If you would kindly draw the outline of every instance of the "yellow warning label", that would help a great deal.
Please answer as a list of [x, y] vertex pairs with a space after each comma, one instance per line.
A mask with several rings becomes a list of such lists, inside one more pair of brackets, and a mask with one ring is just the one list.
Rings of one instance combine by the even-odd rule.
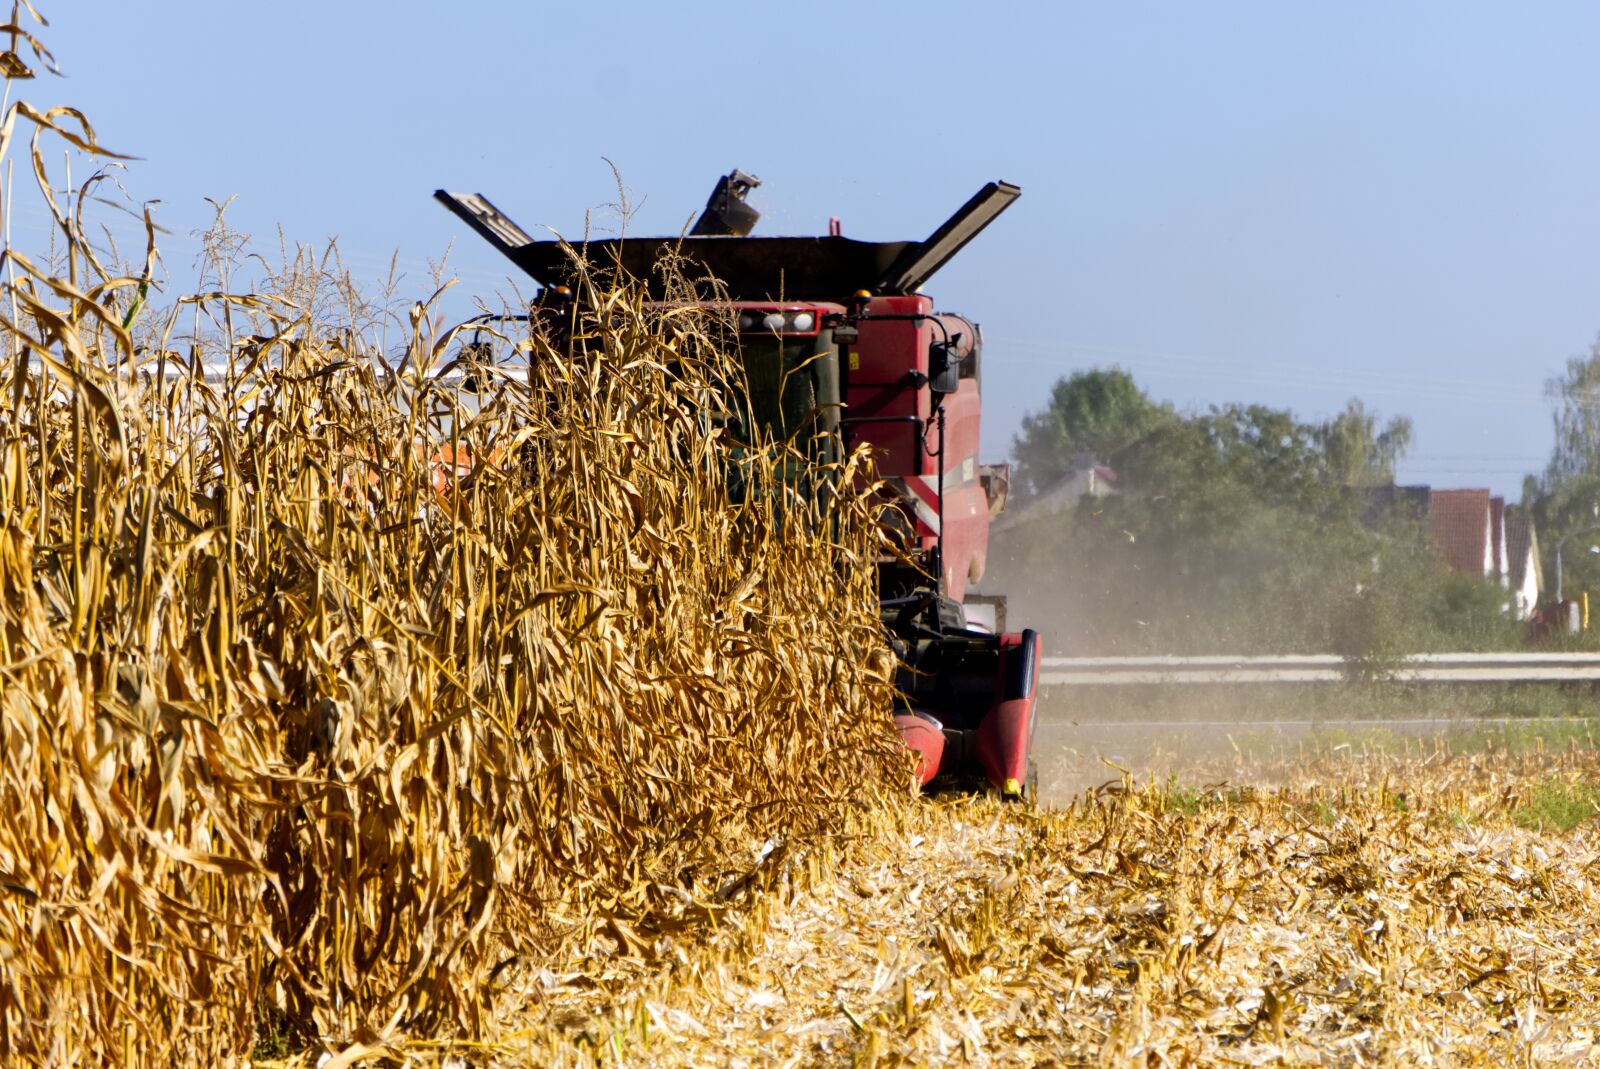
[[859, 370], [860, 364], [860, 358], [858, 353], [853, 351], [849, 353], [848, 362], [849, 369], [853, 371]]

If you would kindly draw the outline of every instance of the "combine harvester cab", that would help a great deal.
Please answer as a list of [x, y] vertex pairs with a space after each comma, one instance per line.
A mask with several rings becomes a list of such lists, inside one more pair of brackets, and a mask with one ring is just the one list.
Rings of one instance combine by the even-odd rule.
[[[716, 279], [730, 300], [717, 306], [735, 315], [755, 414], [784, 437], [811, 426], [848, 450], [868, 444], [895, 505], [889, 512], [902, 552], [879, 565], [880, 604], [886, 631], [900, 662], [895, 720], [903, 739], [919, 756], [919, 775], [924, 786], [995, 790], [1005, 798], [1028, 799], [1035, 791], [1032, 750], [1040, 650], [1035, 631], [1005, 632], [1003, 599], [967, 599], [967, 588], [983, 575], [990, 519], [1004, 507], [1008, 469], [978, 463], [982, 333], [970, 319], [936, 311], [922, 285], [1019, 196], [1018, 186], [990, 182], [926, 240], [866, 243], [841, 236], [836, 222], [823, 237], [750, 237], [759, 214], [745, 199], [760, 181], [737, 170], [720, 179], [703, 213], [687, 237], [593, 240], [583, 248], [590, 264], [620, 268], [648, 286], [659, 286], [658, 261], [669, 253], [681, 269]], [[481, 195], [440, 191], [435, 197], [549, 291], [575, 283], [574, 248], [560, 241], [534, 241]], [[968, 622], [968, 610], [992, 614], [986, 625]]]

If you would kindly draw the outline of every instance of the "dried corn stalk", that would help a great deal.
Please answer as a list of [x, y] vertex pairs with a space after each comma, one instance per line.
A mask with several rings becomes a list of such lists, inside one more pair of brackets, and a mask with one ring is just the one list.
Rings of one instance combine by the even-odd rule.
[[[0, 1062], [65, 1064], [228, 1065], [249, 1055], [264, 1019], [304, 1043], [391, 1045], [409, 1034], [490, 1035], [483, 1008], [494, 986], [563, 946], [586, 946], [595, 932], [647, 929], [664, 902], [713, 895], [756, 843], [824, 831], [837, 813], [909, 782], [886, 717], [889, 687], [875, 606], [876, 529], [859, 459], [820, 476], [835, 488], [827, 510], [784, 480], [792, 445], [733, 441], [715, 417], [738, 405], [739, 373], [703, 314], [655, 309], [624, 284], [592, 283], [566, 346], [529, 332], [526, 374], [495, 377], [466, 399], [437, 374], [453, 343], [417, 305], [400, 370], [387, 374], [358, 329], [314, 317], [302, 296], [216, 293], [185, 299], [164, 323], [149, 324], [150, 270], [118, 275], [81, 236], [77, 215], [55, 206], [37, 136], [33, 160], [67, 252], [50, 265], [7, 250], [13, 275], [0, 302]], [[82, 116], [14, 105], [6, 115], [4, 152], [21, 124], [103, 153]]]

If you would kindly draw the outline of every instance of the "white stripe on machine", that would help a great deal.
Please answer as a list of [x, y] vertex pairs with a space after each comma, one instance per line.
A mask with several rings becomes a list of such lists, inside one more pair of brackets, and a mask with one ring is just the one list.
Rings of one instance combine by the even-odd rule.
[[921, 537], [938, 537], [941, 527], [938, 503], [939, 502], [936, 480], [921, 476], [903, 476], [892, 480], [910, 507], [917, 529], [916, 533]]

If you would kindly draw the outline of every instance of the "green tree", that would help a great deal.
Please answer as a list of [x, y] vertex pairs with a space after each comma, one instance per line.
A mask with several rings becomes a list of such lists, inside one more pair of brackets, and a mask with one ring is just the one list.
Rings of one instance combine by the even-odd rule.
[[1600, 343], [1591, 346], [1588, 356], [1569, 358], [1564, 374], [1548, 379], [1545, 392], [1552, 405], [1554, 443], [1551, 458], [1541, 478], [1524, 482], [1524, 502], [1533, 516], [1539, 535], [1545, 580], [1554, 596], [1556, 550], [1571, 535], [1562, 554], [1564, 594], [1572, 597], [1579, 590], [1600, 591], [1600, 558], [1586, 551], [1600, 540], [1600, 535], [1584, 539], [1580, 534], [1600, 523]]
[[1368, 411], [1361, 400], [1352, 398], [1341, 413], [1318, 427], [1316, 437], [1325, 459], [1328, 478], [1344, 486], [1377, 486], [1393, 483], [1395, 465], [1409, 447], [1412, 433], [1412, 422], [1404, 417], [1393, 418], [1380, 429], [1378, 413]]
[[1462, 644], [1480, 647], [1514, 639], [1513, 630], [1500, 628], [1505, 593], [1497, 585], [1464, 577], [1458, 585], [1432, 549], [1423, 517], [1400, 507], [1377, 509], [1366, 489], [1392, 471], [1410, 436], [1407, 420], [1383, 420], [1356, 400], [1331, 420], [1311, 423], [1269, 406], [1234, 404], [1183, 417], [1147, 401], [1161, 415], [1127, 430], [1094, 424], [1103, 441], [1122, 443], [1112, 452], [1120, 493], [1057, 514], [1037, 515], [998, 532], [991, 543], [992, 588], [1013, 598], [1012, 612], [1058, 634], [1060, 647], [1084, 654], [1338, 651], [1376, 670], [1402, 653]]
[[1169, 406], [1151, 401], [1125, 370], [1113, 368], [1079, 371], [1054, 383], [1046, 408], [1025, 417], [1021, 429], [1013, 444], [1013, 485], [1022, 501], [1046, 490], [1073, 470], [1075, 456], [1086, 453], [1099, 460], [1115, 463], [1123, 450], [1158, 428], [1171, 424], [1177, 418]]
[[1578, 476], [1600, 475], [1600, 344], [1595, 344], [1587, 357], [1569, 359], [1565, 374], [1547, 380], [1546, 395], [1552, 401], [1555, 443], [1550, 463], [1546, 470], [1543, 489], [1549, 493], [1557, 484]]

